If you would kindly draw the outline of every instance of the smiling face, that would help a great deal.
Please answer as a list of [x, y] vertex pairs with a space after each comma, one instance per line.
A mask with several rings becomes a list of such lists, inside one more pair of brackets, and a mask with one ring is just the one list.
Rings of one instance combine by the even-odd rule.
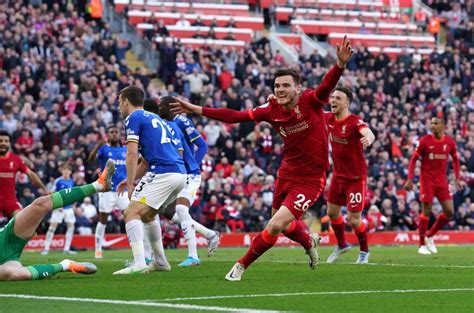
[[331, 112], [337, 116], [344, 116], [347, 114], [343, 114], [348, 111], [349, 105], [349, 100], [346, 94], [343, 92], [337, 90], [333, 92], [333, 93], [330, 97]]
[[297, 101], [299, 94], [301, 90], [301, 86], [296, 84], [292, 76], [290, 75], [286, 75], [284, 76], [280, 76], [275, 79], [274, 90], [277, 102], [281, 105], [287, 107], [291, 107], [295, 105]]

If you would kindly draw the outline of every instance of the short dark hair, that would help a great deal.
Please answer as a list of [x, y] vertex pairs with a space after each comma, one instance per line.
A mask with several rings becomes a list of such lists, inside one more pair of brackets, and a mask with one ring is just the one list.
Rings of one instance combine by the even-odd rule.
[[118, 129], [118, 128], [115, 124], [111, 124], [106, 128], [106, 132], [109, 132], [110, 129]]
[[298, 72], [292, 69], [288, 69], [280, 69], [276, 71], [274, 75], [274, 79], [275, 79], [282, 76], [288, 76], [286, 75], [292, 76], [293, 79], [296, 85], [299, 85], [301, 80], [301, 78]]
[[158, 115], [159, 113], [159, 105], [155, 99], [150, 98], [146, 98], [144, 101], [144, 110]]
[[161, 117], [167, 120], [172, 120], [174, 116], [174, 115], [170, 110], [170, 104], [176, 101], [170, 96], [166, 96], [161, 98], [160, 97], [159, 113], [160, 117]]
[[335, 88], [334, 91], [339, 91], [345, 94], [347, 97], [349, 101], [349, 104], [352, 103], [353, 99], [353, 94], [351, 89], [347, 87], [341, 86], [339, 86]]
[[143, 106], [145, 95], [144, 91], [138, 87], [133, 85], [131, 85], [124, 88], [118, 92], [118, 97], [122, 96], [122, 99], [127, 99], [133, 106], [138, 107], [139, 107]]
[[5, 130], [4, 129], [0, 129], [0, 136], [5, 136], [9, 138], [11, 142], [11, 137], [9, 133]]

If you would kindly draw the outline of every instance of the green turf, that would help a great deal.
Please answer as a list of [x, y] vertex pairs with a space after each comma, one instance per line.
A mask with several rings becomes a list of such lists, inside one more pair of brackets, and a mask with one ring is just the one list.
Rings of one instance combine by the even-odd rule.
[[[312, 272], [306, 264], [306, 257], [300, 248], [282, 248], [272, 249], [246, 271], [241, 282], [228, 282], [223, 279], [237, 258], [244, 253], [245, 249], [220, 249], [212, 258], [206, 258], [204, 250], [200, 250], [203, 263], [200, 267], [180, 268], [176, 266], [185, 256], [185, 250], [166, 251], [173, 268], [171, 272], [128, 276], [112, 276], [112, 272], [123, 267], [123, 261], [131, 256], [130, 251], [105, 251], [103, 260], [92, 260], [93, 252], [83, 252], [71, 258], [80, 261], [94, 261], [98, 267], [98, 273], [89, 277], [64, 272], [47, 281], [0, 282], [0, 294], [11, 294], [102, 299], [129, 301], [140, 301], [140, 303], [126, 304], [70, 302], [65, 300], [38, 300], [0, 297], [0, 312], [115, 312], [158, 312], [197, 311], [197, 307], [184, 309], [175, 306], [181, 304], [208, 307], [209, 311], [219, 312], [225, 309], [210, 310], [209, 307], [258, 309], [263, 310], [318, 312], [437, 312], [474, 313], [474, 246], [440, 246], [438, 255], [417, 255], [415, 247], [372, 247], [370, 262], [374, 265], [359, 265], [351, 264], [357, 257], [357, 248], [343, 256], [343, 264], [322, 264]], [[24, 253], [22, 261], [25, 265], [56, 262], [64, 258], [63, 253], [52, 253], [46, 257], [35, 253]], [[470, 289], [466, 291], [375, 293], [375, 291], [452, 289]], [[175, 299], [181, 298], [232, 295], [266, 295], [259, 297], [246, 297], [213, 299]], [[275, 296], [275, 294], [302, 293], [313, 293], [334, 292], [339, 294], [312, 294]], [[332, 248], [322, 248], [320, 252], [324, 261], [331, 252]], [[347, 291], [374, 291], [362, 294], [340, 294]], [[170, 304], [172, 307], [161, 307], [162, 303]]]

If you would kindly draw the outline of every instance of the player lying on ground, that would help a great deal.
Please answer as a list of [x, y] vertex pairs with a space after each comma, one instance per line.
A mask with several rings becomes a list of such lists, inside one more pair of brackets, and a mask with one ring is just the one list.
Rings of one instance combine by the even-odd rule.
[[[452, 194], [450, 190], [446, 173], [449, 156], [451, 154], [456, 181], [456, 187], [461, 190], [463, 185], [460, 179], [460, 166], [456, 148], [456, 142], [450, 137], [444, 134], [445, 126], [445, 122], [443, 118], [437, 117], [431, 118], [431, 129], [432, 133], [421, 137], [419, 144], [410, 160], [408, 178], [404, 188], [411, 191], [413, 187], [414, 170], [416, 166], [416, 162], [421, 156], [420, 195], [420, 200], [422, 203], [422, 213], [420, 214], [419, 231], [419, 246], [418, 253], [423, 254], [428, 254], [437, 253], [437, 249], [434, 243], [433, 236], [448, 223], [449, 219], [453, 216], [454, 211]], [[438, 199], [443, 209], [443, 213], [438, 216], [435, 223], [427, 233], [430, 216], [434, 197]]]
[[38, 226], [47, 214], [53, 210], [75, 203], [95, 193], [108, 191], [111, 187], [112, 178], [115, 168], [114, 163], [109, 161], [97, 181], [91, 184], [65, 189], [47, 196], [43, 196], [38, 198], [25, 208], [17, 213], [5, 227], [0, 229], [0, 280], [31, 280], [47, 278], [61, 272], [70, 272], [86, 274], [91, 274], [95, 273], [97, 269], [95, 265], [87, 262], [83, 263], [75, 262], [67, 259], [55, 264], [23, 266], [19, 261], [23, 250], [25, 246], [34, 234]]
[[315, 90], [309, 89], [302, 91], [299, 74], [295, 71], [290, 69], [277, 70], [275, 74], [274, 91], [276, 98], [263, 105], [252, 110], [238, 111], [220, 108], [221, 109], [205, 108], [194, 105], [182, 99], [177, 99], [172, 105], [174, 113], [192, 113], [202, 115], [228, 123], [234, 123], [246, 121], [267, 121], [280, 134], [284, 143], [284, 157], [277, 177], [275, 194], [272, 206], [272, 217], [264, 230], [255, 237], [246, 255], [239, 259], [225, 278], [230, 281], [236, 281], [241, 280], [244, 270], [250, 266], [253, 262], [275, 244], [281, 232], [304, 247], [309, 259], [309, 265], [313, 270], [318, 263], [319, 257], [316, 249], [319, 239], [317, 234], [310, 236], [303, 225], [299, 221], [307, 210], [318, 198], [320, 194], [324, 189], [326, 181], [325, 173], [329, 166], [328, 157], [328, 142], [323, 105], [329, 102], [328, 98], [341, 76], [347, 62], [353, 54], [349, 41], [345, 37], [341, 46], [337, 46], [337, 63], [325, 76], [320, 86]]

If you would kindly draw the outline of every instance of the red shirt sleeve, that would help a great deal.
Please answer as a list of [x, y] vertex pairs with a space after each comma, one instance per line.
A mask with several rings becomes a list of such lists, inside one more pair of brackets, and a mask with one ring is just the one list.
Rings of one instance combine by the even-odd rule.
[[344, 70], [340, 68], [335, 64], [326, 74], [323, 79], [323, 80], [316, 90], [314, 91], [313, 95], [313, 99], [310, 103], [320, 107], [329, 102], [329, 96], [334, 88], [335, 88]]
[[368, 128], [368, 126], [361, 118], [357, 116], [355, 120], [355, 123], [359, 132], [361, 132], [359, 131], [365, 128]]
[[411, 180], [413, 179], [416, 162], [418, 159], [422, 154], [425, 146], [423, 138], [421, 140], [420, 138], [419, 144], [412, 156], [410, 160], [408, 171], [408, 179]]
[[249, 121], [253, 120], [251, 113], [251, 110], [239, 111], [234, 110], [225, 108], [211, 108], [203, 107], [202, 112], [203, 115], [211, 118], [217, 120], [227, 123], [237, 123], [245, 121]]
[[27, 167], [23, 161], [19, 156], [15, 156], [15, 162], [16, 162], [18, 167], [18, 171], [22, 172], [20, 173], [25, 173], [27, 172], [29, 168]]

